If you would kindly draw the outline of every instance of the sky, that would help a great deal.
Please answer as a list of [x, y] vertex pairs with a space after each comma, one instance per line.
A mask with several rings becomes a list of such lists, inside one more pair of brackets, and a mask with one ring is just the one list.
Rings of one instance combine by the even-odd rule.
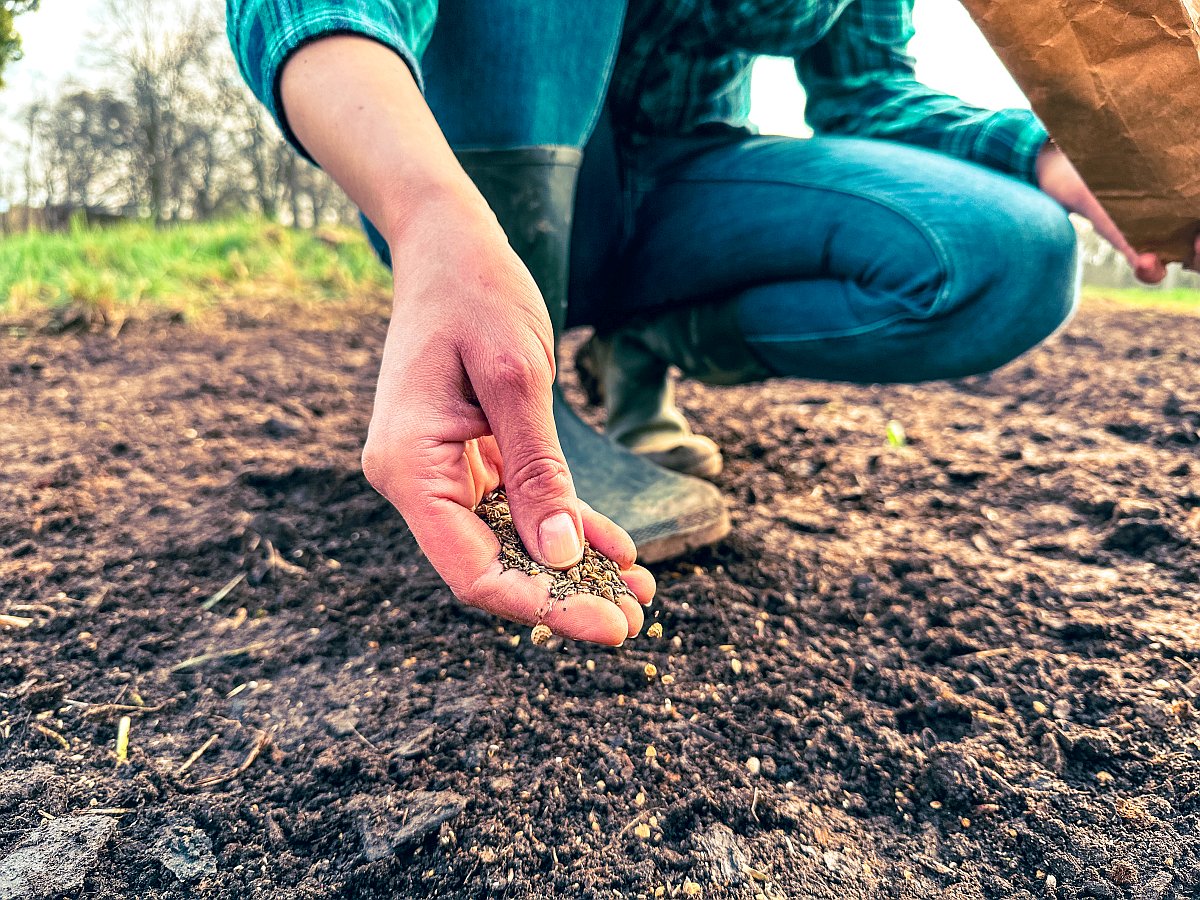
[[[916, 0], [916, 37], [910, 50], [917, 60], [919, 77], [929, 85], [954, 93], [973, 103], [987, 107], [1025, 105], [1025, 101], [957, 0]], [[39, 95], [54, 95], [57, 85], [71, 76], [85, 83], [98, 77], [88, 70], [85, 47], [103, 0], [46, 0], [39, 11], [20, 18], [19, 27], [24, 40], [25, 59], [13, 65], [7, 74], [8, 84], [0, 98], [0, 114], [11, 120], [20, 108]], [[763, 58], [756, 67], [753, 88], [753, 120], [765, 132], [803, 135], [802, 96], [789, 60]], [[177, 4], [175, 0], [155, 0], [163, 5], [165, 19]]]

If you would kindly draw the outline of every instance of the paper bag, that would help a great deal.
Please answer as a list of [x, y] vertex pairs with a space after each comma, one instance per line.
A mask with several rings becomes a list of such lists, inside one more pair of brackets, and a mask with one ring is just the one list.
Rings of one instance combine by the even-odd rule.
[[1156, 252], [1167, 261], [1192, 260], [1194, 237], [1200, 229], [1200, 47], [1195, 0], [963, 0], [964, 4], [1032, 104], [1034, 110], [1136, 250]]

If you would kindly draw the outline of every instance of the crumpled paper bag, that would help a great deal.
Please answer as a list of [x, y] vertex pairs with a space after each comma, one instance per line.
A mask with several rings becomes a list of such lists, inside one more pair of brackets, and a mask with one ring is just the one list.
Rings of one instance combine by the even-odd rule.
[[1025, 94], [1039, 117], [1136, 250], [1156, 252], [1167, 261], [1191, 261], [1194, 237], [1200, 229], [1200, 38], [1195, 0], [963, 0], [964, 4]]

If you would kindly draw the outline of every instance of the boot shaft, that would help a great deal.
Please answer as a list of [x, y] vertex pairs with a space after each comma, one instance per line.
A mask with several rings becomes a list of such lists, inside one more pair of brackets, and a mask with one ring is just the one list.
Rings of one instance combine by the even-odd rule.
[[541, 146], [498, 150], [464, 150], [456, 152], [459, 161], [494, 212], [512, 247], [530, 271], [544, 298], [557, 341], [565, 328], [567, 305], [569, 250], [576, 181], [582, 157], [580, 150], [570, 147]]

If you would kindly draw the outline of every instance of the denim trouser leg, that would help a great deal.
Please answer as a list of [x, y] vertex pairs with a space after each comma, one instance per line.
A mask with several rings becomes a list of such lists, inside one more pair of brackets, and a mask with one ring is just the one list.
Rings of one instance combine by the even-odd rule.
[[[600, 114], [619, 42], [627, 0], [440, 0], [437, 23], [422, 62], [427, 101], [453, 149], [508, 149], [538, 145], [584, 147]], [[385, 242], [370, 223], [365, 223], [373, 245], [387, 261]]]
[[[633, 220], [615, 265], [620, 271], [607, 314], [623, 317], [665, 307], [706, 302], [735, 303], [736, 318], [752, 351], [777, 375], [866, 382], [909, 382], [962, 376], [995, 368], [1042, 341], [1069, 317], [1076, 303], [1078, 280], [1074, 231], [1064, 210], [1037, 189], [989, 170], [941, 155], [885, 141], [830, 138], [729, 137], [662, 142], [634, 156], [625, 178], [633, 184]], [[578, 215], [585, 216], [593, 197], [581, 196]]]

